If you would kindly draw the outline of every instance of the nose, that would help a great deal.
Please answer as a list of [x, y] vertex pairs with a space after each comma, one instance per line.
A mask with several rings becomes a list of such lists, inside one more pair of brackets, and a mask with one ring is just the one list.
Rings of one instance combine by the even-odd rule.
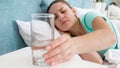
[[60, 20], [65, 16], [63, 14], [59, 13], [59, 18]]

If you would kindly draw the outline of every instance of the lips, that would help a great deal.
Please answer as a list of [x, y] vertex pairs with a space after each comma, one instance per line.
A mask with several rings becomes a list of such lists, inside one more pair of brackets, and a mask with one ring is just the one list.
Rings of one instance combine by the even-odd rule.
[[63, 26], [66, 22], [67, 24], [67, 20], [66, 20], [62, 22], [62, 24]]

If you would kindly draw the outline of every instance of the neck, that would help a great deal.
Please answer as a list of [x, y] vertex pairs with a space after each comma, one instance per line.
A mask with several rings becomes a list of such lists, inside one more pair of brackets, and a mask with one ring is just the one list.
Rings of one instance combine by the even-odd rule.
[[81, 24], [80, 25], [80, 21], [77, 17], [76, 19], [76, 22], [75, 23], [69, 31], [73, 36], [81, 35], [85, 34], [85, 32]]

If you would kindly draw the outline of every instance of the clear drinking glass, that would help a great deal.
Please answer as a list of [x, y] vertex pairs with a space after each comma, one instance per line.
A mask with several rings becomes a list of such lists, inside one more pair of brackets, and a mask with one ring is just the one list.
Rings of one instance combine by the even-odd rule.
[[34, 65], [38, 65], [42, 67], [43, 66], [48, 66], [45, 62], [43, 58], [43, 54], [47, 51], [43, 48], [45, 48], [45, 46], [49, 44], [54, 38], [54, 15], [53, 14], [45, 13], [40, 13], [38, 14], [32, 14], [31, 25], [31, 43], [32, 55], [33, 63]]

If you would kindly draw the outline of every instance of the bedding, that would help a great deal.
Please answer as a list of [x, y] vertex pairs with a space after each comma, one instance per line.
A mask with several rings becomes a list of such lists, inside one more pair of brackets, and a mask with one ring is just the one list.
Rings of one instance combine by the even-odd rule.
[[115, 64], [120, 64], [120, 49], [110, 49], [103, 55], [105, 55], [105, 59], [110, 63]]
[[[18, 20], [16, 20], [16, 22], [18, 26], [20, 35], [21, 35], [25, 43], [29, 46], [31, 46], [31, 35], [30, 26], [30, 22], [26, 22]], [[42, 38], [44, 38], [50, 35], [49, 34], [48, 31], [49, 33], [49, 26], [47, 26], [47, 24], [43, 22], [40, 22], [35, 24], [36, 27], [34, 29], [36, 30], [35, 34], [36, 32], [35, 38], [36, 36], [36, 40], [38, 40]], [[60, 36], [60, 34], [57, 30], [57, 29], [54, 30], [55, 38], [56, 38]], [[43, 28], [44, 25], [46, 27]], [[38, 30], [38, 28], [39, 28], [39, 29]], [[47, 30], [47, 28], [48, 28], [48, 29]], [[43, 30], [44, 29], [44, 32]]]
[[[16, 20], [16, 22], [18, 26], [20, 35], [21, 35], [25, 43], [29, 46], [31, 46], [30, 40], [31, 42], [30, 33], [30, 22], [26, 22], [18, 20]], [[108, 68], [120, 68], [120, 64], [116, 64], [108, 62], [109, 61], [104, 61], [104, 63], [103, 64], [108, 66]], [[56, 30], [55, 29], [55, 34], [56, 38], [60, 36], [60, 33]], [[110, 55], [110, 52], [108, 50], [108, 54]], [[35, 26], [38, 27], [40, 26]], [[120, 57], [118, 57], [119, 58], [120, 60]], [[115, 21], [114, 23], [116, 23]], [[107, 56], [109, 57], [111, 56], [109, 56]], [[120, 23], [119, 22], [119, 24], [120, 24]], [[120, 27], [120, 26], [119, 25], [119, 27]], [[120, 52], [119, 53], [120, 55]], [[119, 61], [119, 60], [118, 59], [118, 61]]]
[[108, 12], [109, 10], [109, 16], [116, 17], [120, 17], [120, 8], [114, 5], [110, 5], [109, 8]]

